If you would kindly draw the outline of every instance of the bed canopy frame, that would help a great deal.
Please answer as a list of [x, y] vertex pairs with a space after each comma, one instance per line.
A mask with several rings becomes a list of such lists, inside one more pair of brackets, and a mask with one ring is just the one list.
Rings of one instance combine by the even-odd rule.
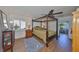
[[[52, 9], [47, 15], [34, 19], [32, 19], [32, 33], [33, 31], [34, 22], [39, 22], [42, 28], [42, 23], [45, 22], [46, 22], [46, 45], [48, 48], [48, 38], [49, 40], [48, 35], [48, 22], [51, 22], [52, 20], [52, 22], [55, 21], [56, 21], [56, 37], [55, 35], [57, 41], [58, 39], [58, 19], [51, 15], [57, 14], [61, 14], [62, 12], [52, 14], [54, 13], [52, 13], [53, 11]], [[51, 20], [47, 19], [49, 18], [53, 18]], [[44, 21], [43, 18], [46, 18]]]

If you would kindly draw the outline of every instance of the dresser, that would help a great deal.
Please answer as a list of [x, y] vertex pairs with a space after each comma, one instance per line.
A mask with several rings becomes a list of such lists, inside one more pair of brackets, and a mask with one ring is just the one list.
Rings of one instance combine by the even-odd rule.
[[32, 37], [32, 30], [28, 29], [27, 31], [26, 29], [26, 38]]

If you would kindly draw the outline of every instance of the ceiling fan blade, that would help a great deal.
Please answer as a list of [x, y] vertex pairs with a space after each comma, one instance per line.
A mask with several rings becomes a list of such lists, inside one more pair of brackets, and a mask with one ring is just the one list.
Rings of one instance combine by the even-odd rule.
[[62, 14], [64, 12], [59, 12], [57, 13], [53, 13], [52, 15]]
[[52, 11], [49, 11], [48, 15], [52, 15], [54, 10], [50, 10]]

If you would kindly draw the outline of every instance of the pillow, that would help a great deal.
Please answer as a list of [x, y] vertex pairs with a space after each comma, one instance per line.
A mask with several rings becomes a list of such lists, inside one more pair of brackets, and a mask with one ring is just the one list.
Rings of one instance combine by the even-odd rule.
[[34, 27], [36, 30], [41, 29], [39, 28], [41, 27], [38, 26]]
[[35, 26], [37, 27], [33, 27], [37, 30], [46, 30], [46, 28], [43, 28], [39, 26]]

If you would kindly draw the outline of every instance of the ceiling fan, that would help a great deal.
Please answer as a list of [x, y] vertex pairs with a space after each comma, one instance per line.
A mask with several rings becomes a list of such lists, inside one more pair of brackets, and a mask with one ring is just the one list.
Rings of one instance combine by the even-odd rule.
[[42, 14], [43, 16], [39, 18], [36, 19], [38, 19], [48, 16], [54, 18], [54, 15], [62, 14], [64, 12], [60, 12], [54, 13], [54, 10], [50, 10], [48, 14]]
[[53, 17], [53, 15], [62, 14], [63, 12], [52, 13], [54, 12], [54, 10], [50, 10], [48, 14], [48, 15], [52, 15]]
[[54, 13], [54, 10], [50, 10], [48, 14], [45, 14], [45, 16], [52, 16], [53, 17], [55, 15], [62, 14], [64, 12], [60, 12]]

